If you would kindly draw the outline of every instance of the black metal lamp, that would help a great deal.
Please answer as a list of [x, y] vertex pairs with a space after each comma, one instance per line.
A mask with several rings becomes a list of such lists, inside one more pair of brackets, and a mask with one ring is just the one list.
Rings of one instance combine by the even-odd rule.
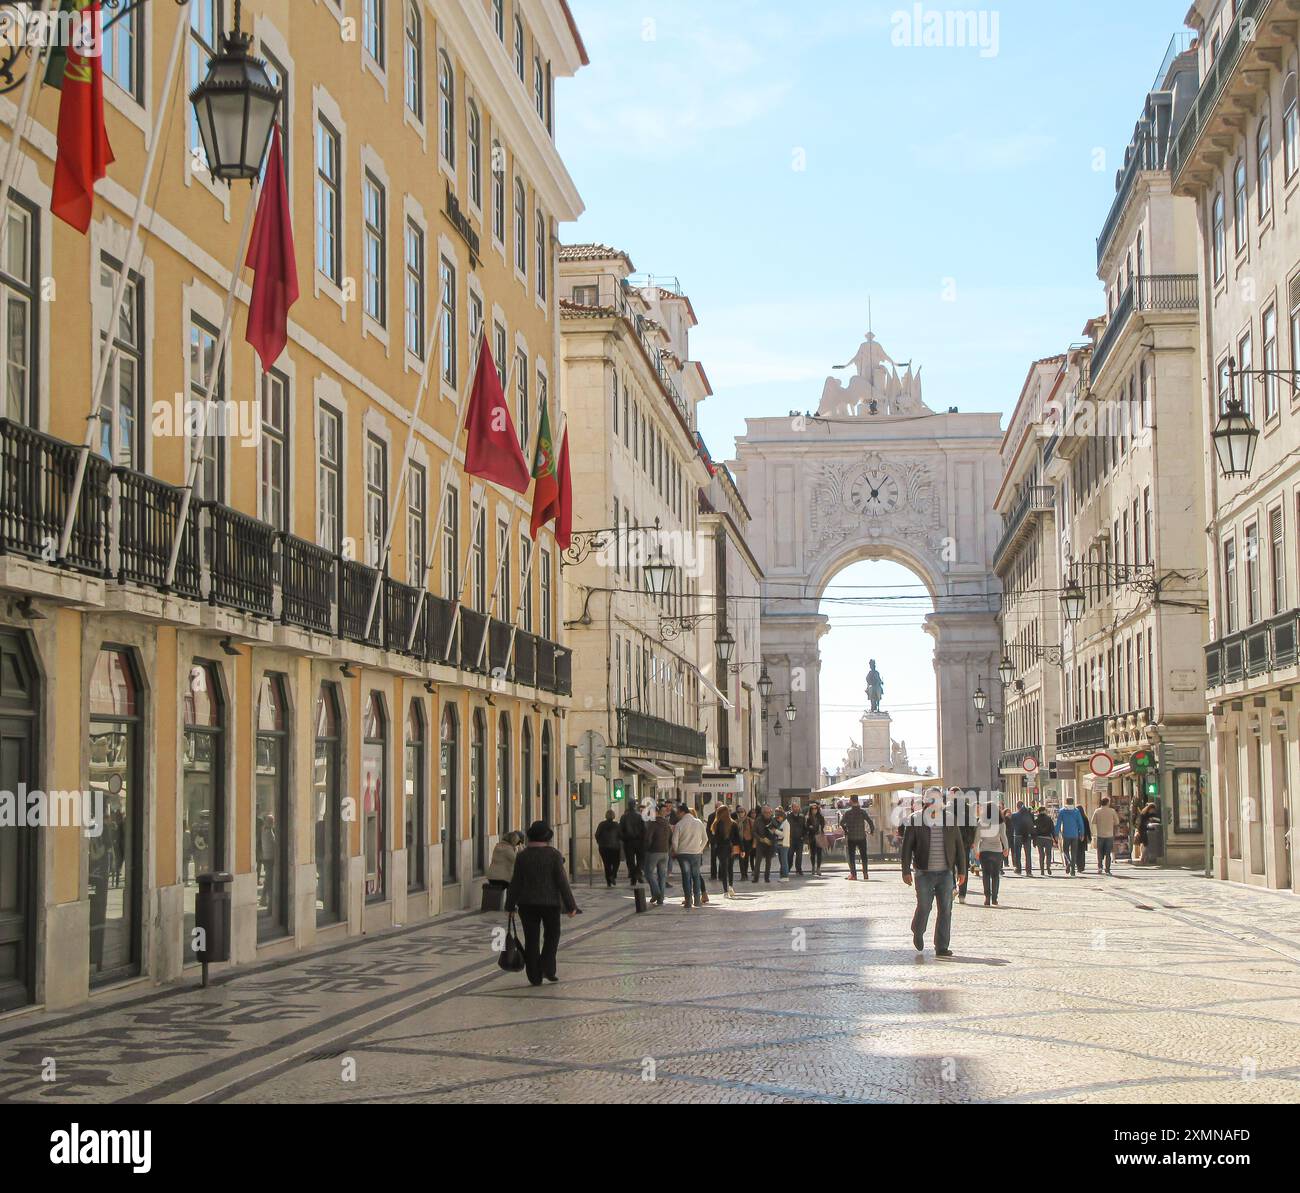
[[719, 660], [723, 665], [729, 664], [734, 652], [735, 640], [725, 628], [722, 633], [714, 640]]
[[785, 710], [786, 719], [791, 722], [795, 721], [797, 714], [797, 710], [792, 698]]
[[1071, 578], [1062, 592], [1061, 603], [1067, 620], [1072, 624], [1077, 624], [1084, 614], [1085, 597], [1082, 589], [1075, 579]]
[[998, 671], [1000, 682], [1005, 686], [1010, 685], [1014, 678], [1015, 672], [1015, 667], [1009, 656], [1004, 656], [999, 664]]
[[1211, 436], [1222, 474], [1225, 478], [1247, 477], [1251, 472], [1260, 432], [1236, 395], [1236, 361], [1230, 357], [1227, 363], [1229, 384], [1228, 400]]
[[972, 701], [977, 712], [982, 712], [987, 705], [988, 701], [987, 693], [983, 690], [982, 685], [977, 687], [972, 696]]
[[235, 0], [234, 30], [224, 36], [221, 51], [209, 60], [206, 78], [189, 93], [211, 176], [227, 182], [255, 180], [261, 172], [282, 95], [269, 76], [265, 61], [250, 54], [252, 38], [240, 30], [241, 5]]
[[765, 703], [771, 695], [773, 684], [765, 664], [762, 668], [758, 682], [758, 686], [761, 698]]

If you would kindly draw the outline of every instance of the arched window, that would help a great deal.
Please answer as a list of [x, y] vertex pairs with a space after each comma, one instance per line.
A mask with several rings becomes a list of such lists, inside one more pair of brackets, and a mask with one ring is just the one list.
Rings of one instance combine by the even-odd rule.
[[1238, 159], [1234, 168], [1233, 184], [1234, 206], [1234, 248], [1238, 253], [1245, 248], [1247, 237], [1247, 170], [1244, 158]]
[[522, 273], [527, 274], [527, 234], [526, 211], [526, 191], [522, 179], [516, 178], [514, 186], [515, 194], [514, 202], [515, 218], [515, 261], [517, 269]]
[[343, 918], [343, 880], [345, 869], [341, 792], [341, 720], [336, 685], [322, 682], [316, 704], [313, 779], [313, 804], [315, 820], [314, 845], [316, 876], [316, 917], [318, 925], [337, 922]]
[[482, 208], [482, 168], [481, 153], [482, 145], [481, 118], [476, 104], [472, 101], [467, 101], [467, 146], [470, 198], [475, 207]]
[[1223, 279], [1225, 271], [1226, 242], [1225, 237], [1225, 206], [1223, 193], [1220, 191], [1214, 198], [1212, 208], [1212, 226], [1211, 260], [1213, 280], [1217, 282]]
[[496, 241], [504, 245], [506, 222], [504, 153], [499, 142], [493, 141], [491, 170], [492, 176], [493, 235]]
[[535, 230], [536, 242], [536, 289], [538, 297], [545, 300], [547, 293], [547, 243], [546, 222], [543, 213], [539, 210], [536, 214], [536, 226]]
[[258, 694], [255, 774], [256, 802], [255, 845], [257, 892], [257, 939], [264, 940], [283, 935], [288, 931], [288, 845], [290, 837], [288, 806], [288, 720], [283, 680], [277, 676], [265, 674]]
[[424, 121], [423, 58], [423, 22], [418, 5], [418, 0], [406, 0], [404, 27], [404, 63], [405, 69], [404, 96], [407, 109], [420, 121]]
[[1269, 119], [1265, 118], [1258, 127], [1256, 137], [1256, 153], [1258, 200], [1258, 211], [1261, 219], [1272, 210], [1272, 197], [1271, 131]]
[[1293, 177], [1300, 162], [1300, 110], [1297, 105], [1297, 79], [1294, 72], [1289, 74], [1284, 84], [1282, 96], [1283, 118], [1283, 140], [1284, 170], [1287, 180]]
[[456, 881], [458, 872], [459, 831], [458, 826], [459, 796], [459, 720], [455, 706], [447, 705], [442, 715], [440, 738], [440, 834], [442, 849], [444, 883]]
[[424, 851], [425, 847], [426, 758], [424, 716], [422, 702], [417, 699], [411, 701], [407, 717], [404, 756], [404, 812], [408, 891], [424, 890], [425, 885]]
[[89, 785], [92, 790], [103, 793], [102, 828], [99, 835], [85, 838], [89, 854], [88, 874], [90, 915], [90, 981], [92, 985], [138, 973], [140, 964], [141, 912], [142, 772], [140, 750], [141, 709], [135, 672], [129, 651], [107, 647], [99, 651], [91, 678], [89, 697]]
[[361, 760], [361, 782], [363, 838], [363, 851], [365, 866], [365, 897], [367, 902], [382, 902], [386, 896], [387, 827], [388, 816], [387, 749], [388, 736], [387, 721], [381, 693], [371, 691], [367, 702], [363, 722], [363, 738]]
[[469, 762], [471, 838], [473, 873], [480, 876], [487, 867], [487, 804], [486, 781], [486, 726], [484, 712], [477, 708], [472, 716]]
[[226, 870], [226, 802], [224, 756], [225, 705], [217, 665], [196, 659], [190, 669], [187, 689], [183, 700], [185, 721], [182, 772], [182, 880], [185, 892], [185, 960], [195, 960], [192, 950], [197, 874]]
[[498, 836], [502, 836], [511, 829], [511, 728], [508, 714], [502, 712], [498, 719], [498, 735], [496, 781], [496, 807], [495, 828]]
[[446, 53], [440, 51], [438, 73], [440, 104], [440, 149], [442, 156], [449, 165], [455, 165], [454, 75], [450, 61]]
[[521, 797], [521, 826], [526, 829], [534, 820], [534, 782], [533, 737], [531, 721], [525, 717], [521, 732], [521, 767], [520, 771]]

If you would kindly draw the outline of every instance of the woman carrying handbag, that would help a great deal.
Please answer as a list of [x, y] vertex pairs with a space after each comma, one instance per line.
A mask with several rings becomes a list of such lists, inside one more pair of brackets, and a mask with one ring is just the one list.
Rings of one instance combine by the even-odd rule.
[[506, 911], [512, 914], [517, 908], [523, 926], [525, 966], [530, 984], [539, 987], [544, 979], [558, 982], [557, 960], [562, 910], [570, 916], [576, 915], [578, 910], [565, 870], [562, 854], [550, 845], [554, 833], [545, 822], [538, 820], [527, 829], [527, 845], [517, 856], [512, 879], [506, 893]]

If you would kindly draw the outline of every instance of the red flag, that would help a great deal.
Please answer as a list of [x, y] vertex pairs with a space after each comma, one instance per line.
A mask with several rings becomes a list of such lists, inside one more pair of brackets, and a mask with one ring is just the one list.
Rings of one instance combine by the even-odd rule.
[[499, 483], [520, 493], [527, 491], [530, 476], [490, 349], [484, 336], [466, 418], [467, 440], [464, 469], [466, 473]]
[[530, 533], [536, 540], [538, 529], [548, 521], [558, 516], [560, 509], [560, 492], [556, 472], [554, 450], [550, 427], [547, 403], [543, 400], [541, 404], [538, 439], [532, 474], [536, 482], [534, 492], [532, 512], [530, 520]]
[[265, 369], [270, 369], [286, 347], [288, 311], [300, 296], [290, 209], [283, 165], [280, 130], [277, 125], [274, 129], [248, 252], [245, 264], [254, 272], [245, 339], [255, 348]]
[[106, 175], [108, 165], [115, 160], [104, 125], [102, 58], [102, 21], [100, 0], [73, 0], [81, 19], [76, 25], [78, 35], [67, 49], [67, 59], [62, 85], [57, 130], [57, 153], [50, 210], [82, 234], [88, 230], [93, 210], [93, 192], [96, 182]]
[[558, 513], [554, 532], [557, 544], [561, 550], [567, 549], [571, 542], [572, 498], [572, 488], [569, 455], [569, 439], [566, 425], [562, 438], [559, 460], [559, 482]]

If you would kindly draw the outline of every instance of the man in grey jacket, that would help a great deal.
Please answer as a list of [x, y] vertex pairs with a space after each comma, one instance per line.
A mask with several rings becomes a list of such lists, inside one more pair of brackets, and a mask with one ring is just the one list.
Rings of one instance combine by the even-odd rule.
[[867, 843], [869, 833], [874, 833], [875, 826], [868, 813], [860, 807], [858, 797], [853, 795], [850, 800], [850, 807], [841, 815], [841, 826], [845, 834], [846, 853], [850, 870], [849, 880], [856, 880], [855, 852], [860, 856], [864, 881], [869, 880]]
[[901, 849], [901, 865], [904, 882], [915, 887], [917, 903], [911, 926], [914, 946], [919, 953], [924, 951], [924, 937], [932, 906], [937, 905], [934, 945], [936, 958], [948, 958], [953, 955], [950, 948], [951, 916], [954, 892], [954, 870], [963, 877], [967, 874], [967, 848], [959, 830], [945, 807], [943, 789], [931, 788], [925, 793], [923, 809], [910, 819], [905, 826]]

